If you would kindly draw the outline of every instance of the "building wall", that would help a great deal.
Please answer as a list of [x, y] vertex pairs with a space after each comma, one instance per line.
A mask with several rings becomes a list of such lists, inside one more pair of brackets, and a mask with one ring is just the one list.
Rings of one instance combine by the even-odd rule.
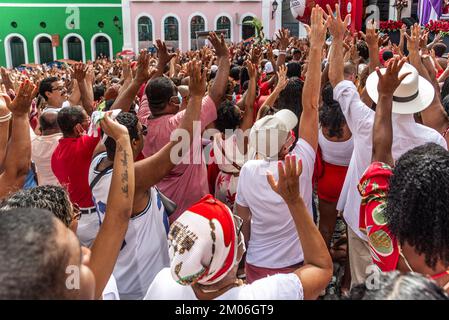
[[[34, 45], [36, 36], [43, 34], [52, 35], [59, 35], [60, 39], [60, 45], [56, 48], [56, 59], [64, 59], [63, 40], [66, 35], [74, 33], [80, 36], [84, 42], [84, 56], [86, 61], [92, 59], [92, 52], [91, 41], [94, 35], [98, 37], [98, 33], [103, 33], [112, 40], [112, 54], [119, 52], [123, 46], [123, 37], [118, 28], [114, 25], [113, 20], [114, 16], [119, 17], [120, 26], [123, 30], [122, 21], [121, 5], [120, 0], [98, 0], [94, 1], [78, 0], [73, 1], [69, 4], [54, 0], [38, 1], [30, 2], [22, 0], [16, 0], [13, 7], [9, 6], [5, 7], [5, 1], [0, 1], [0, 65], [7, 66], [7, 49], [5, 46], [6, 41], [11, 34], [17, 34], [23, 36], [26, 42], [28, 63], [32, 63], [37, 62], [36, 52]], [[67, 28], [67, 20], [72, 12], [65, 13], [68, 5], [78, 7], [79, 9], [79, 23], [74, 30]], [[14, 20], [17, 24], [16, 29], [10, 25]], [[98, 24], [101, 20], [104, 24], [104, 28], [100, 28]], [[46, 22], [46, 28], [40, 26], [40, 22]]]
[[[264, 32], [267, 37], [271, 38], [276, 26], [276, 16], [271, 20], [271, 0], [265, 0], [229, 1], [225, 0], [219, 1], [206, 1], [202, 0], [190, 1], [186, 0], [182, 1], [131, 1], [123, 0], [124, 11], [123, 12], [124, 22], [128, 14], [130, 23], [128, 28], [130, 35], [128, 42], [125, 35], [124, 44], [125, 48], [137, 50], [137, 43], [138, 37], [137, 24], [138, 18], [144, 15], [151, 17], [153, 25], [153, 41], [157, 39], [164, 39], [163, 28], [163, 22], [167, 16], [173, 15], [178, 18], [179, 28], [180, 46], [182, 50], [189, 50], [190, 46], [190, 19], [197, 14], [203, 16], [206, 30], [215, 30], [218, 17], [225, 15], [231, 19], [231, 40], [235, 42], [241, 41], [241, 22], [245, 16], [256, 16], [264, 22]], [[129, 5], [129, 9], [127, 11], [127, 5]]]

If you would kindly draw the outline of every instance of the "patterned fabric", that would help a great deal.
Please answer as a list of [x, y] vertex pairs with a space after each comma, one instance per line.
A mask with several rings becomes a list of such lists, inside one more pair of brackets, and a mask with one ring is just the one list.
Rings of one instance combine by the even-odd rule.
[[237, 258], [236, 228], [234, 222], [232, 213], [228, 207], [216, 199], [211, 195], [207, 195], [187, 210], [171, 225], [168, 237], [169, 249], [169, 254], [171, 261], [171, 271], [173, 279], [178, 283], [182, 285], [191, 285], [195, 283], [199, 283], [205, 285], [211, 285], [223, 279], [234, 266]]
[[358, 187], [362, 200], [360, 210], [360, 230], [367, 234], [370, 250], [374, 263], [384, 272], [395, 270], [399, 259], [399, 250], [397, 241], [388, 228], [384, 213], [386, 206], [386, 199], [389, 187], [389, 180], [392, 174], [392, 168], [387, 164], [380, 162], [373, 162], [367, 169], [361, 179]]

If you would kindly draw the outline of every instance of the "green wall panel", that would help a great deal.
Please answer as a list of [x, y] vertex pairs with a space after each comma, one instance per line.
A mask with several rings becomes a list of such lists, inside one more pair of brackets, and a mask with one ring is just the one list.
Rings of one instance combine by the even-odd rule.
[[[118, 16], [120, 20], [120, 27], [122, 23], [121, 7], [79, 7], [80, 19], [79, 30], [71, 30], [66, 27], [66, 21], [70, 14], [66, 14], [66, 7], [34, 7], [30, 8], [22, 7], [0, 7], [0, 66], [6, 66], [5, 45], [5, 38], [10, 34], [17, 33], [23, 36], [27, 42], [28, 56], [30, 64], [35, 61], [33, 46], [33, 41], [36, 35], [42, 33], [46, 33], [51, 35], [58, 34], [60, 37], [60, 45], [57, 49], [57, 59], [63, 59], [63, 40], [64, 36], [70, 33], [76, 33], [84, 39], [86, 60], [91, 60], [91, 39], [94, 34], [102, 32], [110, 36], [113, 43], [113, 52], [114, 54], [122, 50], [123, 42], [123, 37], [120, 31], [114, 25], [113, 20], [114, 16]], [[97, 0], [95, 3], [120, 3], [120, 1], [112, 0]], [[61, 3], [60, 1], [50, 0], [45, 1], [33, 1], [33, 3]], [[105, 24], [101, 29], [97, 24], [101, 21]], [[25, 1], [21, 0], [14, 3], [30, 3], [30, 1]], [[43, 28], [39, 24], [44, 21], [47, 27]], [[13, 28], [11, 24], [13, 21], [17, 23], [17, 27]], [[87, 1], [83, 0], [78, 2], [87, 3], [94, 3], [93, 1]], [[71, 1], [72, 4], [77, 1]]]

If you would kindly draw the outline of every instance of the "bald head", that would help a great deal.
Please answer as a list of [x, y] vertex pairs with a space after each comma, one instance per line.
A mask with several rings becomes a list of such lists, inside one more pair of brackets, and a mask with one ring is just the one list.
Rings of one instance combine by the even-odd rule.
[[52, 133], [60, 131], [59, 128], [57, 121], [58, 112], [54, 110], [48, 109], [42, 113], [39, 119], [40, 128], [44, 135], [48, 132], [51, 131]]

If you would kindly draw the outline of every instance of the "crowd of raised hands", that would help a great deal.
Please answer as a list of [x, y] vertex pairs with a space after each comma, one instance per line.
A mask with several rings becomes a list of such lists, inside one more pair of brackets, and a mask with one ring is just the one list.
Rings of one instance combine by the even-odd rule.
[[[350, 16], [341, 17], [338, 4], [335, 8], [313, 8], [309, 25], [305, 25], [307, 37], [302, 39], [292, 36], [287, 28], [279, 30], [271, 41], [257, 42], [227, 43], [225, 39], [211, 32], [207, 46], [191, 51], [169, 50], [163, 41], [157, 40], [155, 54], [143, 49], [134, 57], [99, 58], [95, 61], [58, 63], [10, 69], [1, 68], [0, 107], [0, 197], [7, 205], [2, 204], [5, 223], [14, 223], [6, 216], [16, 214], [10, 205], [15, 193], [22, 192], [32, 171], [32, 140], [45, 134], [45, 122], [41, 118], [51, 108], [62, 109], [55, 102], [62, 98], [69, 108], [81, 106], [88, 122], [95, 113], [106, 111], [98, 122], [102, 133], [115, 141], [115, 156], [107, 155], [113, 167], [105, 215], [89, 252], [82, 251], [80, 265], [88, 268], [84, 280], [95, 285], [82, 284], [87, 290], [68, 294], [56, 290], [46, 298], [101, 298], [124, 246], [129, 223], [151, 200], [151, 190], [175, 168], [171, 155], [177, 142], [172, 141], [156, 152], [138, 162], [138, 141], [145, 137], [135, 138], [127, 126], [114, 119], [113, 110], [140, 115], [149, 119], [167, 116], [167, 108], [159, 115], [149, 103], [157, 104], [148, 96], [150, 84], [162, 78], [170, 81], [176, 89], [169, 101], [179, 99], [179, 110], [169, 113], [174, 117], [179, 112], [184, 112], [177, 126], [193, 135], [195, 121], [204, 121], [207, 101], [211, 100], [217, 109], [218, 121], [234, 111], [222, 111], [230, 102], [238, 111], [237, 129], [250, 130], [256, 122], [283, 109], [292, 110], [298, 119], [293, 139], [304, 141], [314, 153], [319, 153], [322, 122], [323, 88], [328, 84], [341, 91], [342, 83], [351, 82], [355, 89], [339, 100], [334, 89], [334, 97], [341, 105], [347, 124], [355, 140], [367, 124], [350, 118], [363, 113], [369, 124], [369, 144], [364, 147], [372, 162], [381, 162], [393, 167], [398, 159], [395, 149], [395, 130], [392, 114], [393, 104], [399, 100], [395, 95], [401, 84], [411, 78], [411, 72], [402, 72], [404, 65], [411, 65], [420, 77], [431, 84], [434, 96], [428, 107], [415, 114], [416, 122], [438, 132], [449, 144], [449, 65], [443, 55], [441, 36], [430, 42], [428, 33], [416, 25], [401, 28], [399, 43], [392, 43], [387, 36], [379, 33], [374, 22], [368, 22], [365, 32], [351, 32], [348, 28]], [[331, 281], [333, 267], [329, 247], [310, 215], [308, 204], [312, 199], [303, 199], [299, 181], [304, 166], [300, 156], [289, 154], [294, 148], [291, 143], [281, 155], [276, 174], [267, 172], [267, 187], [280, 196], [288, 207], [304, 253], [304, 263], [293, 272], [301, 282], [301, 298], [316, 300]], [[39, 89], [49, 77], [60, 87], [51, 89], [51, 96]], [[367, 82], [373, 75], [377, 76], [377, 98], [369, 93]], [[19, 243], [2, 245], [1, 255], [12, 255], [6, 250], [18, 250]], [[87, 135], [88, 128], [80, 121], [80, 133], [67, 139]], [[357, 96], [357, 103], [348, 102], [348, 108], [342, 105], [348, 96]], [[233, 208], [236, 189], [228, 207], [241, 216], [238, 210]], [[15, 238], [6, 232], [0, 242], [10, 241]], [[75, 220], [77, 206], [72, 205], [70, 221]], [[447, 268], [448, 253], [438, 262]], [[140, 133], [147, 130], [146, 123], [139, 124]], [[202, 130], [215, 126], [212, 122], [202, 125]], [[204, 291], [196, 297], [211, 298]], [[104, 140], [96, 147], [104, 152]], [[11, 294], [10, 298], [22, 298], [28, 296]], [[62, 93], [58, 98], [53, 95], [56, 89]], [[97, 150], [90, 153], [89, 159], [98, 154]], [[30, 223], [36, 220], [30, 212]], [[8, 293], [0, 293], [0, 297], [8, 297]], [[18, 235], [27, 231], [19, 228]], [[41, 221], [52, 221], [49, 216]], [[54, 222], [57, 229], [63, 226]]]

